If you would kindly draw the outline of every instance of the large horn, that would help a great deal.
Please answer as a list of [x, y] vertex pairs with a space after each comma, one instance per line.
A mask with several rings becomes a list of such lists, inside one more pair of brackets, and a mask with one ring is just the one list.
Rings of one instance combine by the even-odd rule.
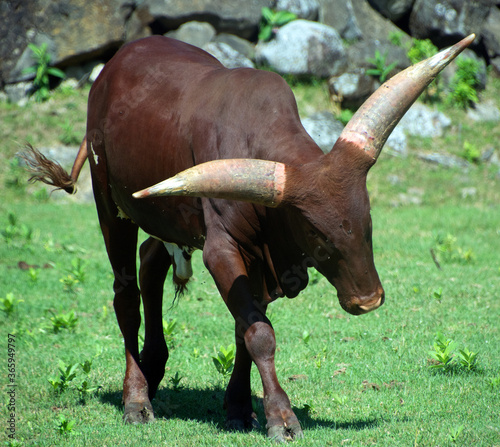
[[136, 198], [142, 198], [158, 196], [184, 196], [217, 198], [246, 201], [271, 207], [276, 207], [282, 202], [286, 178], [285, 167], [283, 163], [264, 160], [246, 159], [225, 159], [212, 161], [197, 165], [155, 185], [132, 194]]
[[346, 126], [338, 139], [339, 143], [343, 140], [358, 146], [376, 160], [380, 153], [384, 144], [394, 128], [406, 112], [432, 80], [460, 53], [473, 42], [476, 35], [472, 34], [450, 48], [439, 53], [406, 69], [392, 77], [373, 93], [357, 111]]

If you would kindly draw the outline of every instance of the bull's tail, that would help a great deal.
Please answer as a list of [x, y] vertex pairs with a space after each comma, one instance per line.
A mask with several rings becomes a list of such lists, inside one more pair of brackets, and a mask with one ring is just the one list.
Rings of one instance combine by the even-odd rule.
[[76, 182], [87, 156], [87, 141], [85, 136], [81, 144], [70, 174], [68, 174], [60, 164], [45, 157], [41, 152], [29, 145], [26, 149], [20, 156], [26, 163], [28, 171], [31, 173], [30, 182], [40, 181], [51, 186], [53, 186], [57, 189], [62, 189], [71, 194], [76, 193]]

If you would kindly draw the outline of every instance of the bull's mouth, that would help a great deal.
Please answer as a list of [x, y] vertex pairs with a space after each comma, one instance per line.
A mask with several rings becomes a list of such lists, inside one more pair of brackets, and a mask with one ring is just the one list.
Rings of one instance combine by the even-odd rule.
[[385, 299], [385, 295], [383, 289], [380, 288], [377, 292], [368, 297], [359, 297], [353, 296], [346, 299], [340, 299], [341, 306], [349, 313], [353, 315], [361, 315], [372, 311], [380, 307], [384, 303]]

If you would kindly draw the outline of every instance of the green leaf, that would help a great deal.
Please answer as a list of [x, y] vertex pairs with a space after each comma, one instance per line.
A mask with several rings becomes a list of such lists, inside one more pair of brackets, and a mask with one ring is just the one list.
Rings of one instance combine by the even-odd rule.
[[272, 22], [275, 14], [271, 9], [267, 7], [263, 7], [261, 11], [262, 16], [265, 21], [268, 22]]
[[274, 24], [277, 26], [282, 26], [296, 19], [297, 17], [295, 14], [287, 11], [281, 11], [277, 12], [274, 18]]
[[272, 26], [268, 25], [266, 25], [261, 28], [261, 29], [258, 37], [259, 41], [266, 42], [270, 40], [272, 36]]
[[61, 70], [57, 68], [53, 67], [49, 67], [47, 70], [48, 74], [63, 79], [66, 77], [65, 73]]

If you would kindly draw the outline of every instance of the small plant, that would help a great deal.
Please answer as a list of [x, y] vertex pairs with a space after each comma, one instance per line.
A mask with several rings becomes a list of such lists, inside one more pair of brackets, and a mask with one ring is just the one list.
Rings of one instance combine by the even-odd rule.
[[60, 414], [59, 414], [58, 418], [59, 420], [57, 424], [57, 429], [59, 433], [59, 434], [64, 435], [70, 434], [72, 432], [74, 425], [76, 421], [74, 420], [68, 420], [64, 415]]
[[346, 404], [347, 400], [347, 396], [339, 396], [338, 394], [334, 393], [332, 393], [332, 401], [336, 404], [340, 406], [342, 406]]
[[407, 55], [410, 60], [411, 64], [413, 65], [421, 61], [429, 58], [433, 56], [438, 53], [438, 48], [432, 43], [430, 39], [426, 39], [422, 40], [418, 39], [413, 39], [412, 45], [408, 51]]
[[173, 341], [174, 337], [174, 331], [177, 325], [177, 320], [175, 319], [171, 320], [167, 322], [167, 321], [163, 319], [162, 321], [163, 323], [163, 331], [166, 342], [170, 342]]
[[180, 389], [180, 382], [182, 381], [183, 377], [178, 374], [180, 373], [176, 372], [175, 376], [171, 377], [169, 380], [173, 387], [176, 391]]
[[58, 333], [63, 329], [73, 330], [76, 326], [78, 318], [73, 310], [67, 313], [63, 313], [55, 314], [54, 312], [50, 311], [53, 315], [50, 319], [52, 325], [52, 329], [54, 333]]
[[469, 141], [465, 141], [463, 145], [463, 148], [462, 157], [471, 163], [476, 164], [480, 163], [479, 162], [481, 157], [481, 153], [479, 149], [473, 144], [468, 142]]
[[63, 284], [63, 286], [64, 290], [68, 292], [73, 292], [74, 294], [77, 285], [78, 285], [80, 281], [71, 274], [69, 274], [59, 279], [59, 281]]
[[235, 358], [236, 348], [234, 343], [227, 348], [221, 347], [216, 356], [212, 356], [213, 363], [219, 373], [225, 378], [232, 373], [234, 366], [234, 362]]
[[389, 33], [388, 36], [389, 41], [394, 45], [399, 47], [402, 46], [402, 39], [404, 35], [402, 32], [395, 31]]
[[46, 43], [44, 43], [39, 46], [32, 44], [28, 44], [28, 46], [32, 51], [35, 61], [35, 65], [27, 68], [22, 72], [29, 74], [34, 74], [33, 89], [33, 94], [37, 102], [42, 102], [48, 99], [50, 95], [50, 76], [57, 77], [63, 79], [65, 76], [64, 72], [54, 67], [50, 67], [51, 57], [48, 51], [48, 47]]
[[480, 69], [480, 63], [472, 58], [459, 57], [456, 61], [457, 70], [453, 78], [450, 83], [450, 92], [447, 98], [450, 103], [466, 109], [474, 103], [480, 102], [477, 95], [477, 89], [479, 85], [478, 73]]
[[446, 338], [442, 333], [438, 332], [435, 337], [435, 340], [433, 345], [434, 350], [429, 352], [432, 358], [432, 362], [429, 366], [431, 369], [449, 372], [456, 368], [468, 372], [477, 371], [477, 365], [478, 353], [473, 352], [466, 348], [460, 349], [458, 356], [454, 356], [452, 352], [455, 348], [455, 342], [451, 339]]
[[500, 376], [498, 376], [494, 378], [490, 378], [489, 384], [493, 390], [500, 388]]
[[458, 439], [461, 435], [464, 429], [464, 425], [460, 425], [451, 429], [449, 435], [449, 440], [454, 443], [457, 442]]
[[463, 349], [459, 349], [458, 360], [459, 364], [466, 370], [468, 371], [472, 371], [476, 370], [477, 366], [477, 358], [478, 354], [468, 350], [467, 348]]
[[23, 302], [23, 300], [16, 299], [13, 293], [6, 293], [8, 294], [4, 298], [0, 298], [0, 310], [5, 313], [7, 317], [11, 316], [11, 315], [14, 311], [19, 303]]
[[69, 274], [70, 275], [75, 278], [76, 281], [80, 283], [84, 283], [86, 275], [85, 270], [86, 264], [82, 259], [78, 258], [74, 258], [71, 262], [71, 267], [67, 270]]
[[25, 225], [19, 224], [18, 220], [15, 214], [11, 212], [9, 212], [7, 217], [8, 223], [2, 230], [0, 234], [8, 245], [16, 241], [21, 240], [21, 242], [25, 244], [30, 242], [32, 238], [32, 230]]
[[441, 301], [443, 294], [443, 290], [441, 286], [439, 289], [434, 290], [432, 294], [433, 298], [440, 302], [442, 302]]
[[28, 276], [31, 282], [35, 283], [38, 281], [39, 275], [39, 270], [35, 268], [31, 267], [28, 270]]
[[76, 376], [76, 372], [79, 365], [78, 363], [68, 365], [60, 359], [59, 362], [59, 376], [55, 378], [49, 378], [48, 381], [56, 393], [60, 393], [66, 390], [71, 382]]
[[310, 340], [311, 335], [309, 331], [305, 330], [304, 330], [302, 334], [302, 341], [306, 344], [308, 344]]
[[262, 10], [262, 15], [260, 25], [260, 29], [258, 37], [259, 41], [265, 42], [270, 40], [273, 36], [275, 32], [276, 28], [283, 26], [288, 23], [298, 18], [294, 13], [286, 11], [274, 11], [266, 6]]
[[387, 51], [382, 55], [380, 51], [376, 50], [374, 58], [369, 58], [367, 61], [375, 67], [367, 70], [366, 72], [368, 75], [377, 77], [381, 83], [385, 82], [389, 74], [396, 66], [398, 62], [394, 62], [388, 65], [386, 60], [387, 58]]
[[474, 261], [475, 257], [474, 252], [470, 249], [464, 249], [458, 246], [457, 242], [457, 238], [452, 235], [448, 233], [446, 236], [438, 235], [436, 239], [435, 251], [437, 255], [441, 262], [454, 263], [452, 262], [470, 263]]
[[429, 352], [434, 361], [430, 366], [430, 368], [435, 369], [447, 371], [451, 370], [453, 357], [452, 352], [454, 348], [454, 342], [450, 339], [446, 339], [442, 333], [438, 332], [436, 335], [434, 343], [434, 351]]
[[354, 113], [352, 110], [348, 109], [344, 109], [340, 111], [340, 112], [336, 117], [342, 124], [346, 125], [350, 120], [354, 114]]

